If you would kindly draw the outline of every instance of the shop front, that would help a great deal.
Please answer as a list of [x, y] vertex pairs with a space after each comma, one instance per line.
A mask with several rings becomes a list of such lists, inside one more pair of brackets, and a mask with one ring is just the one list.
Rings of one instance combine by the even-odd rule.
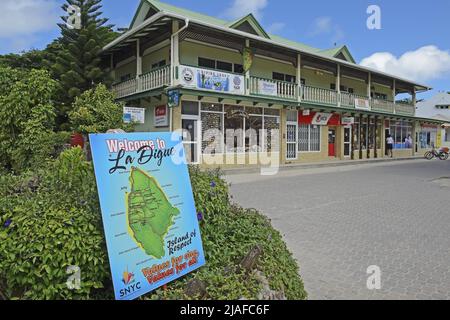
[[227, 165], [227, 166], [251, 164], [257, 165], [266, 163], [268, 160], [280, 162], [280, 147], [281, 107], [270, 107], [239, 104], [232, 100], [219, 103], [215, 98], [205, 98], [201, 100], [187, 97], [181, 101], [181, 126], [186, 156], [189, 163], [216, 166]]

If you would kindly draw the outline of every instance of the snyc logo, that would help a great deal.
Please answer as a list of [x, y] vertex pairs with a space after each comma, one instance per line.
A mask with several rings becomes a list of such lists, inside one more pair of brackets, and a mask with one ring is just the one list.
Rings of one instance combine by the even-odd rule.
[[136, 282], [134, 274], [130, 272], [129, 273], [128, 270], [123, 272], [123, 276], [122, 281], [124, 283], [125, 287], [119, 291], [120, 297], [124, 297], [128, 296], [141, 289], [141, 284], [140, 282]]

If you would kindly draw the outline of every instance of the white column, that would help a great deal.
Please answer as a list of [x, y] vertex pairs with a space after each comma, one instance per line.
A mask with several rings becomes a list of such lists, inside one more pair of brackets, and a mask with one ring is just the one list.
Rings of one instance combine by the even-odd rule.
[[171, 73], [172, 85], [174, 86], [179, 84], [178, 73], [178, 71], [180, 63], [179, 58], [180, 58], [179, 51], [179, 34], [176, 33], [179, 29], [179, 22], [177, 21], [173, 21], [172, 26], [172, 32], [173, 36], [171, 38]]
[[393, 92], [392, 90], [393, 100], [394, 104], [395, 104], [396, 90], [396, 79], [394, 79], [393, 82]]
[[336, 84], [337, 97], [337, 106], [340, 107], [341, 107], [341, 93], [340, 89], [341, 83], [341, 68], [340, 64], [337, 64]]
[[299, 52], [297, 55], [297, 76], [296, 74], [297, 82], [297, 91], [298, 99], [297, 97], [298, 102], [301, 102], [302, 98], [301, 78], [301, 55]]
[[[251, 82], [250, 73], [250, 69], [246, 71], [244, 75], [244, 93], [245, 95], [249, 95], [251, 91], [250, 88], [251, 85], [250, 80]], [[251, 40], [247, 39], [245, 41], [245, 48], [249, 48], [250, 46], [250, 41]]]
[[140, 77], [142, 74], [142, 60], [140, 46], [140, 39], [137, 39], [136, 44], [136, 72], [137, 90], [138, 92], [142, 90], [142, 86], [141, 84]]
[[372, 80], [372, 76], [370, 72], [368, 74], [367, 94], [367, 96], [370, 101], [371, 96], [371, 92]]

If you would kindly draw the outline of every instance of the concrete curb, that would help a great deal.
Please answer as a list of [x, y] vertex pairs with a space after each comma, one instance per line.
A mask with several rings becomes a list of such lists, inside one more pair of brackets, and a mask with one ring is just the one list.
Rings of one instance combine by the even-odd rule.
[[[423, 156], [417, 156], [415, 157], [387, 158], [373, 159], [351, 160], [347, 160], [327, 162], [308, 163], [300, 164], [292, 164], [280, 165], [279, 172], [284, 171], [298, 169], [309, 169], [331, 167], [349, 166], [353, 165], [368, 164], [380, 163], [387, 162], [393, 162], [411, 160], [417, 160], [424, 159]], [[261, 167], [254, 167], [232, 168], [220, 168], [224, 175], [235, 175], [239, 174], [260, 173]]]

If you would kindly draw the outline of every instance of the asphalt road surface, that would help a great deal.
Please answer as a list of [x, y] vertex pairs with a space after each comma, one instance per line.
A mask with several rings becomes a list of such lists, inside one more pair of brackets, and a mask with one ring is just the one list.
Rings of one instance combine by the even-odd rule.
[[[270, 177], [253, 174], [230, 175], [225, 178], [230, 182], [233, 201], [245, 207], [258, 209], [270, 218], [274, 227], [280, 231], [300, 265], [300, 272], [310, 299], [450, 299], [450, 161], [409, 160], [396, 162], [313, 169], [290, 169]], [[368, 290], [367, 285], [369, 266], [377, 266], [381, 272], [381, 289]]]

